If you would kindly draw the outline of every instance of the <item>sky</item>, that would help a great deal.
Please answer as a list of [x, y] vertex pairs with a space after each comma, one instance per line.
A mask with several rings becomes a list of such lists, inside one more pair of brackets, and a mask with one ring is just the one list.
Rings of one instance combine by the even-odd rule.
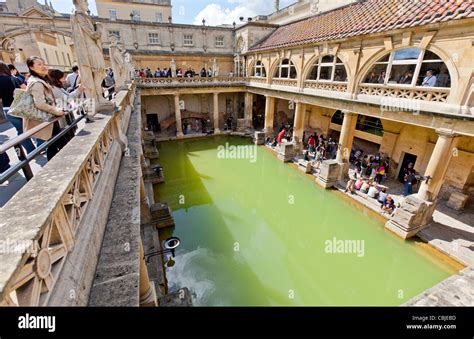
[[[172, 0], [173, 12], [173, 22], [185, 24], [202, 24], [202, 19], [206, 19], [206, 25], [214, 26], [224, 24], [232, 24], [234, 21], [239, 24], [239, 17], [249, 18], [258, 15], [265, 15], [273, 12], [274, 0]], [[73, 7], [72, 0], [52, 0], [53, 7], [60, 12], [66, 13], [70, 13]], [[280, 0], [280, 8], [283, 8], [293, 3], [297, 0]], [[95, 0], [89, 0], [89, 7], [93, 14], [96, 14], [96, 9]], [[40, 3], [44, 3], [44, 0], [39, 0]]]

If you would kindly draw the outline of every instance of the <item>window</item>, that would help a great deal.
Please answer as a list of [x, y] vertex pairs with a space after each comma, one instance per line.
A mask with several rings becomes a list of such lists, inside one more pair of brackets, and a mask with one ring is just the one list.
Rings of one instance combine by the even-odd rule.
[[69, 67], [70, 66], [72, 65], [69, 53], [67, 53], [68, 63]]
[[119, 39], [120, 41], [121, 37], [120, 31], [109, 31], [109, 36], [114, 35], [115, 35], [118, 41]]
[[288, 59], [283, 59], [278, 66], [275, 72], [274, 77], [275, 78], [292, 79], [296, 79], [297, 75], [296, 72], [296, 68], [293, 63]]
[[109, 16], [110, 20], [115, 20], [113, 21], [117, 20], [117, 13], [116, 9], [109, 9]]
[[184, 34], [183, 37], [183, 44], [186, 46], [192, 46], [193, 44], [193, 35], [191, 34]]
[[452, 85], [450, 76], [446, 66], [439, 56], [430, 51], [417, 48], [406, 48], [393, 51], [382, 58], [373, 65], [364, 79], [364, 83], [372, 83], [408, 86], [441, 87], [448, 88]]
[[140, 15], [140, 11], [138, 10], [132, 10], [131, 17], [132, 15], [132, 20], [135, 21], [140, 21], [141, 19]]
[[[356, 125], [356, 130], [362, 131], [368, 133], [380, 136], [384, 134], [382, 122], [379, 118], [366, 116], [359, 114]], [[331, 119], [331, 123], [339, 125], [343, 125], [344, 114], [339, 110], [334, 113]]]
[[43, 48], [44, 58], [47, 64], [50, 64], [49, 57], [47, 51], [47, 49], [45, 48]]
[[158, 23], [162, 23], [163, 19], [163, 16], [161, 12], [156, 12], [155, 15], [155, 21]]
[[65, 54], [66, 53], [62, 52], [63, 65], [67, 65]]
[[224, 36], [217, 36], [215, 40], [215, 46], [218, 47], [224, 47]]
[[160, 43], [159, 34], [157, 33], [149, 33], [148, 36], [149, 44], [158, 44]]
[[311, 70], [307, 77], [308, 80], [318, 80], [329, 81], [346, 82], [348, 81], [347, 74], [345, 67], [342, 61], [338, 58], [334, 56], [330, 55], [320, 56], [315, 62], [312, 66]]
[[58, 51], [55, 51], [56, 61], [57, 59], [57, 65], [60, 65], [61, 63], [59, 56]]
[[252, 76], [259, 77], [266, 77], [266, 71], [262, 61], [258, 60], [255, 64], [252, 71]]

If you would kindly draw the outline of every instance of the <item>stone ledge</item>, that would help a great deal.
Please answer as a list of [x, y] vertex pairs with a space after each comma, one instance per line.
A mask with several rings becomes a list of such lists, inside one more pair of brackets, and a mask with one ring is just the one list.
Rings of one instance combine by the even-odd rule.
[[140, 135], [141, 115], [135, 111], [131, 116], [127, 135], [128, 139], [129, 155], [123, 158], [121, 163], [118, 177], [115, 186], [114, 194], [104, 237], [89, 301], [89, 306], [139, 306], [140, 230], [140, 188], [141, 172], [140, 157], [141, 139]]

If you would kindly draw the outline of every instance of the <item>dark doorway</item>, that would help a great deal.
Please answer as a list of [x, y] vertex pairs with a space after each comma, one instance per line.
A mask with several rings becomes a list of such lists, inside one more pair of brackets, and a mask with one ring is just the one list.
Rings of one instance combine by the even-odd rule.
[[414, 165], [416, 162], [417, 156], [409, 153], [404, 153], [402, 162], [400, 166], [399, 167], [398, 180], [403, 183], [404, 181], [405, 169], [408, 168], [408, 164], [411, 163]]
[[158, 116], [155, 114], [147, 114], [147, 125], [148, 129], [154, 132], [158, 132], [161, 130], [160, 125], [158, 121]]

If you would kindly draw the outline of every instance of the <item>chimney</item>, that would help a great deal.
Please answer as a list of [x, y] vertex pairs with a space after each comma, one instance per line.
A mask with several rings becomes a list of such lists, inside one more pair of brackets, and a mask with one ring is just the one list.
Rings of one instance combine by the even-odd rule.
[[274, 6], [275, 12], [278, 12], [279, 10], [279, 0], [274, 0]]

